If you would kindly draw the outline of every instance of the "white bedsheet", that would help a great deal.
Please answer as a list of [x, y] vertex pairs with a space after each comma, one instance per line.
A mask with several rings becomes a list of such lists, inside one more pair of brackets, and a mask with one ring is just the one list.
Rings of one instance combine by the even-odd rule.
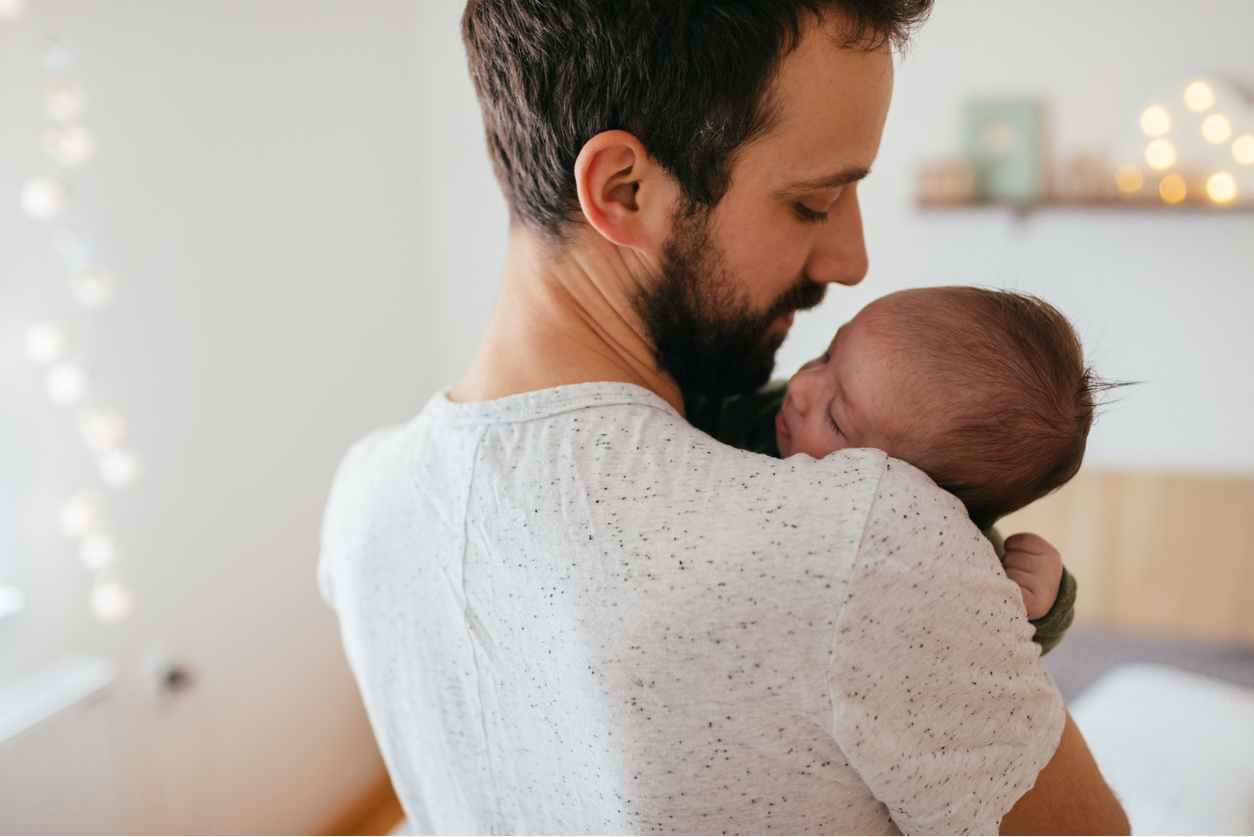
[[1110, 785], [1123, 803], [1135, 834], [1254, 834], [1254, 691], [1166, 666], [1127, 665], [1111, 670], [1073, 702], [1071, 712]]

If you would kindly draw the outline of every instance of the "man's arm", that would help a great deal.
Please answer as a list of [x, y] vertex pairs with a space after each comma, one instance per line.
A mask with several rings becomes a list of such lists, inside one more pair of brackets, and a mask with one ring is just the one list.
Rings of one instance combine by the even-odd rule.
[[1000, 831], [1002, 835], [1025, 834], [1082, 834], [1099, 835], [1112, 834], [1127, 835], [1131, 833], [1129, 822], [1119, 802], [1103, 778], [1079, 730], [1068, 712], [1058, 748], [1052, 758], [1038, 776], [1035, 785], [1019, 799], [1002, 820]]

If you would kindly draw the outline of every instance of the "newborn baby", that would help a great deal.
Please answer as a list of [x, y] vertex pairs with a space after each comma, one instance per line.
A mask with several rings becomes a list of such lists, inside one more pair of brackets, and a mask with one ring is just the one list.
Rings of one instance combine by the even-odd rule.
[[[1099, 384], [1084, 362], [1080, 341], [1066, 318], [1049, 304], [1029, 295], [970, 287], [944, 287], [902, 291], [874, 301], [840, 329], [824, 354], [802, 367], [785, 386], [779, 383], [749, 395], [724, 398], [696, 397], [685, 400], [689, 422], [730, 445], [782, 457], [803, 453], [818, 459], [844, 448], [875, 448], [917, 466], [963, 502], [971, 518], [1003, 552], [992, 523], [1063, 485], [1080, 469]], [[1005, 540], [1003, 562], [1008, 576], [1021, 587], [1029, 618], [1037, 625], [1037, 640], [1048, 651], [1072, 621], [1075, 581], [1064, 571], [1058, 552], [1037, 535], [1019, 534]]]

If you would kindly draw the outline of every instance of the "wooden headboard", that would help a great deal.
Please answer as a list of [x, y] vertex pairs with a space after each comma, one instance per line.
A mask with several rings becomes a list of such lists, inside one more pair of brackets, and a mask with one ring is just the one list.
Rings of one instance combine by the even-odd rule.
[[1004, 519], [997, 526], [1004, 536], [1019, 531], [1034, 531], [1056, 544], [1079, 583], [1076, 623], [1254, 645], [1254, 479], [1085, 470], [1061, 490]]

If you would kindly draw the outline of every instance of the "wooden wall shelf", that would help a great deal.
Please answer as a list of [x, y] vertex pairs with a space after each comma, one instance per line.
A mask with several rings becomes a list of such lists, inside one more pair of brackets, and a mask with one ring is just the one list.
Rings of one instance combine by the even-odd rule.
[[1191, 202], [1169, 204], [1159, 201], [1111, 200], [1092, 200], [1086, 201], [1047, 199], [1030, 203], [988, 202], [960, 202], [916, 201], [916, 208], [927, 211], [1007, 210], [1019, 215], [1026, 215], [1042, 211], [1100, 211], [1124, 213], [1175, 214], [1198, 214], [1211, 215], [1248, 214], [1254, 212], [1254, 202], [1220, 206], [1209, 203]]

